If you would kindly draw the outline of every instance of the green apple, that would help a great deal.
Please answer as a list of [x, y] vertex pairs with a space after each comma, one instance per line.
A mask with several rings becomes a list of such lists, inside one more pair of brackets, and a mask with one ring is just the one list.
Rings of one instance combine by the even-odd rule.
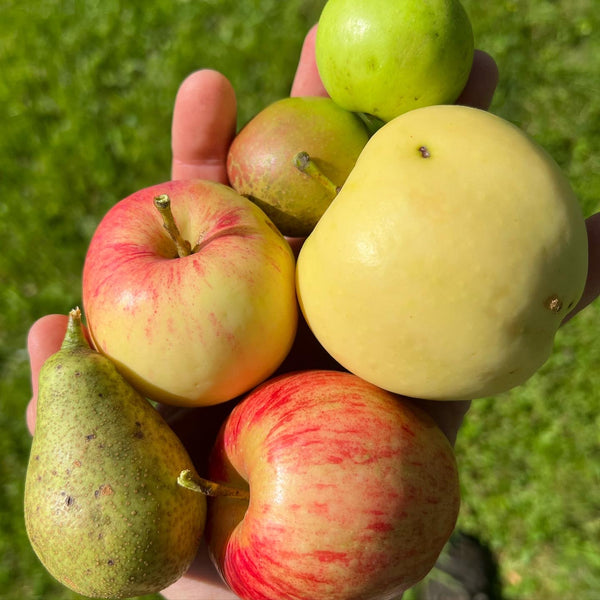
[[343, 184], [369, 137], [366, 126], [359, 117], [339, 107], [330, 98], [314, 97], [293, 97], [279, 100], [265, 108], [240, 130], [230, 148], [227, 161], [228, 177], [233, 188], [256, 203], [271, 219], [284, 235], [303, 238], [310, 232], [337, 193], [337, 188]]
[[316, 41], [316, 59], [320, 75], [326, 90], [334, 101], [347, 110], [371, 114], [386, 121], [415, 108], [436, 104], [454, 103], [464, 88], [472, 66], [474, 41], [470, 19], [459, 0], [328, 0], [319, 19]]
[[549, 358], [557, 328], [581, 296], [586, 278], [588, 249], [585, 223], [578, 201], [568, 181], [552, 158], [523, 131], [501, 118], [484, 111], [463, 106], [441, 105], [417, 109], [388, 122], [370, 139], [343, 188], [302, 247], [297, 264], [297, 291], [307, 323], [326, 350], [348, 370], [383, 388], [403, 395], [440, 400], [471, 399], [498, 394], [526, 381]]

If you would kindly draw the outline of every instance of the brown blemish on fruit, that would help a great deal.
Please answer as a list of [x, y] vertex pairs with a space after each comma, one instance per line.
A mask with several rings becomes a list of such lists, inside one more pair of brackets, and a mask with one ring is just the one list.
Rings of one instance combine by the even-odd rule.
[[431, 155], [427, 147], [423, 145], [418, 149], [421, 154], [422, 157], [425, 158], [429, 158], [432, 156]]
[[104, 496], [112, 495], [114, 492], [112, 488], [109, 484], [102, 484], [94, 493], [95, 497], [98, 498]]
[[557, 295], [554, 294], [545, 300], [544, 305], [547, 309], [554, 313], [560, 312], [562, 308], [562, 302]]
[[141, 423], [136, 421], [135, 423], [136, 427], [136, 431], [134, 432], [133, 437], [137, 439], [142, 439], [144, 438], [144, 434], [142, 430], [141, 429]]

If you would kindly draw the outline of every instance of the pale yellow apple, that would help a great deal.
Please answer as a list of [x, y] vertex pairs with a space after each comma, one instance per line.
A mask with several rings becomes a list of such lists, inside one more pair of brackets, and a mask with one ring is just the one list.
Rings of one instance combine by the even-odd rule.
[[472, 108], [446, 105], [421, 108], [395, 118], [371, 138], [342, 189], [303, 246], [297, 264], [297, 293], [307, 322], [323, 346], [348, 370], [392, 392], [430, 399], [468, 399], [498, 394], [526, 381], [549, 358], [558, 326], [582, 294], [587, 271], [587, 239], [583, 215], [569, 182], [552, 158], [524, 132], [497, 116]]

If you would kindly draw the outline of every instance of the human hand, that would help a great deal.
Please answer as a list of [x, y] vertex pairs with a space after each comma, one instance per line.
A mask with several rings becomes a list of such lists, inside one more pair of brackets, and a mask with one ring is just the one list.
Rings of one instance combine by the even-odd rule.
[[[218, 72], [205, 70], [191, 74], [182, 84], [175, 102], [172, 130], [172, 179], [202, 178], [227, 183], [226, 162], [227, 151], [235, 133], [237, 108], [234, 90], [228, 80]], [[229, 403], [220, 406], [182, 411], [165, 409], [164, 414], [171, 425], [182, 439], [200, 468], [208, 453], [210, 443], [231, 407]], [[33, 397], [27, 409], [27, 421], [31, 432], [34, 428], [38, 372], [44, 360], [59, 348], [65, 331], [67, 318], [61, 315], [49, 315], [36, 322], [30, 330], [28, 341], [31, 363]], [[210, 561], [204, 545], [190, 570], [183, 578], [162, 593], [169, 600], [177, 600], [191, 597], [226, 600], [236, 598], [222, 582]], [[487, 54], [478, 51], [475, 55], [473, 69], [466, 87], [458, 102], [485, 109], [490, 105], [497, 82], [498, 75], [495, 63]], [[305, 323], [301, 321], [295, 344], [279, 372], [310, 368], [340, 368], [315, 340]], [[314, 38], [317, 28], [313, 28], [306, 37], [291, 92], [292, 96], [327, 95], [318, 75], [314, 56]], [[600, 292], [600, 214], [588, 219], [588, 231], [590, 235], [590, 273], [583, 299], [570, 316], [592, 301]], [[433, 416], [453, 443], [463, 418], [469, 406], [469, 402], [431, 402], [414, 400]], [[303, 240], [290, 239], [290, 244], [298, 252]], [[202, 419], [194, 419], [194, 411], [202, 411]]]

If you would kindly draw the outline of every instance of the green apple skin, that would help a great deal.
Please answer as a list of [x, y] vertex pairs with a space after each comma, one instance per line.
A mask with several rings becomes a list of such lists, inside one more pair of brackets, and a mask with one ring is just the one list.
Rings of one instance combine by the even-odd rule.
[[316, 60], [322, 81], [331, 98], [342, 107], [350, 111], [368, 113], [386, 121], [415, 108], [431, 105], [453, 103], [463, 90], [472, 67], [474, 44], [471, 22], [459, 0], [328, 0], [319, 19], [316, 41]]
[[325, 349], [346, 369], [383, 388], [407, 396], [439, 400], [473, 399], [499, 394], [527, 381], [550, 356], [557, 328], [582, 295], [587, 273], [587, 234], [579, 203], [568, 181], [552, 158], [524, 132], [500, 117], [474, 108], [445, 105], [417, 109], [388, 122], [370, 139], [346, 183], [299, 252], [296, 278], [299, 301], [308, 325]]
[[404, 399], [388, 393], [348, 373], [317, 370], [297, 372], [274, 378], [255, 389], [234, 408], [219, 435], [211, 459], [210, 478], [249, 490], [250, 501], [223, 497], [210, 499], [206, 533], [212, 557], [223, 578], [241, 599], [347, 600], [354, 599], [368, 600], [396, 598], [430, 571], [455, 525], [460, 502], [457, 468], [451, 444], [431, 418]]
[[335, 194], [309, 175], [298, 170], [292, 162], [298, 152], [307, 152], [318, 168], [338, 187], [343, 184], [369, 138], [367, 128], [359, 117], [340, 108], [330, 98], [314, 97], [293, 97], [279, 100], [266, 107], [241, 129], [231, 145], [227, 160], [228, 177], [232, 187], [262, 208], [285, 236], [305, 237], [314, 227], [320, 217], [329, 205]]
[[[88, 326], [96, 348], [111, 359], [128, 381], [148, 398], [168, 404], [183, 406], [205, 406], [227, 401], [247, 391], [271, 375], [285, 358], [294, 340], [298, 315], [294, 279], [294, 256], [288, 243], [267, 216], [255, 205], [227, 186], [207, 181], [192, 180], [167, 182], [140, 190], [114, 205], [101, 220], [90, 242], [83, 269], [83, 302]], [[164, 229], [162, 219], [153, 202], [154, 197], [163, 194], [170, 196], [174, 218], [184, 238], [199, 249], [188, 256], [179, 257], [174, 243]]]

